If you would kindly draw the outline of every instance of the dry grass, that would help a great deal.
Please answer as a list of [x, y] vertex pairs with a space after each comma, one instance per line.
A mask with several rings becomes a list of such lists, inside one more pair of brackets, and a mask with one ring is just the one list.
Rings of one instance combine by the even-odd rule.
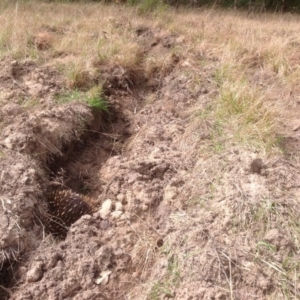
[[53, 64], [66, 76], [69, 88], [85, 88], [88, 81], [92, 81], [98, 76], [97, 71], [99, 67], [107, 64], [120, 66], [127, 70], [140, 71], [144, 48], [137, 44], [135, 30], [143, 20], [135, 15], [134, 9], [122, 8], [118, 5], [86, 4], [54, 4], [38, 3], [34, 2], [28, 3], [21, 3], [15, 6], [11, 5], [1, 12], [0, 19], [2, 26], [0, 34], [0, 57], [12, 57], [19, 60], [26, 58]]
[[[204, 300], [217, 295], [226, 299], [254, 299], [260, 295], [264, 299], [298, 299], [299, 291], [299, 225], [296, 220], [300, 217], [299, 213], [298, 188], [292, 187], [299, 177], [298, 166], [298, 154], [294, 154], [295, 161], [290, 165], [286, 162], [274, 163], [282, 154], [282, 149], [279, 143], [281, 135], [292, 131], [292, 121], [298, 119], [299, 109], [294, 95], [298, 93], [299, 65], [298, 44], [299, 16], [262, 14], [257, 16], [248, 16], [242, 13], [211, 10], [204, 10], [196, 12], [173, 12], [173, 22], [163, 23], [169, 30], [185, 37], [185, 48], [181, 48], [181, 56], [188, 58], [188, 64], [194, 68], [191, 72], [205, 73], [209, 70], [214, 69], [211, 79], [217, 86], [217, 96], [199, 104], [199, 110], [190, 131], [185, 134], [190, 137], [190, 145], [201, 155], [191, 173], [189, 187], [195, 192], [188, 203], [188, 214], [177, 214], [174, 226], [180, 234], [175, 233], [172, 242], [172, 248], [177, 250], [184, 275], [188, 277], [177, 291], [186, 288], [192, 292], [193, 285], [187, 281], [201, 281], [204, 287], [207, 282], [214, 282], [214, 288], [208, 287], [201, 295]], [[249, 175], [248, 168], [252, 158], [257, 156], [263, 157], [264, 161], [271, 160], [267, 163], [268, 171], [267, 177]], [[200, 134], [206, 127], [210, 141], [205, 142]], [[184, 245], [177, 240], [184, 236], [186, 241]], [[196, 136], [195, 130], [199, 131], [197, 144], [195, 142]], [[186, 255], [191, 255], [192, 259], [186, 259]], [[196, 237], [203, 235], [202, 240]]]
[[[241, 12], [228, 12], [211, 9], [192, 11], [167, 9], [162, 11], [153, 19], [136, 14], [135, 9], [116, 5], [88, 4], [37, 4], [33, 2], [8, 7], [0, 13], [0, 56], [21, 59], [27, 58], [54, 65], [66, 77], [69, 88], [94, 91], [94, 86], [99, 84], [99, 71], [106, 66], [117, 66], [123, 70], [149, 78], [155, 73], [160, 81], [172, 71], [174, 60], [181, 59], [182, 72], [193, 74], [194, 81], [189, 87], [200, 84], [203, 77], [208, 76], [216, 93], [211, 97], [189, 109], [196, 115], [190, 128], [178, 146], [183, 152], [194, 155], [199, 160], [186, 176], [190, 176], [187, 185], [193, 195], [187, 200], [188, 212], [173, 214], [170, 219], [174, 231], [169, 235], [170, 251], [160, 257], [168, 262], [165, 274], [158, 279], [150, 277], [148, 293], [148, 299], [159, 299], [163, 296], [174, 297], [174, 291], [199, 280], [204, 284], [211, 281], [222, 299], [248, 299], [256, 293], [265, 299], [297, 299], [299, 294], [299, 233], [299, 207], [297, 190], [298, 170], [298, 154], [294, 153], [294, 162], [284, 161], [278, 141], [279, 136], [291, 131], [292, 121], [299, 118], [298, 101], [300, 73], [299, 62], [300, 26], [299, 15], [247, 15]], [[164, 53], [146, 53], [144, 46], [137, 42], [136, 29], [141, 25], [156, 30], [174, 34], [181, 42]], [[142, 280], [146, 280], [157, 257], [155, 240], [142, 232], [138, 236], [138, 240], [132, 254]], [[268, 166], [268, 175], [247, 174], [249, 164], [255, 156], [262, 157]], [[208, 132], [205, 142], [200, 135], [205, 125]]]
[[210, 10], [202, 10], [197, 12], [185, 11], [173, 13], [173, 22], [166, 25], [168, 29], [185, 36], [185, 49], [181, 49], [183, 57], [188, 57], [191, 64], [201, 72], [205, 67], [214, 65], [215, 71], [215, 80], [219, 85], [219, 95], [215, 104], [209, 103], [209, 109], [213, 111], [212, 117], [217, 124], [222, 124], [222, 131], [228, 132], [227, 137], [231, 136], [248, 146], [277, 152], [281, 132], [277, 126], [280, 122], [284, 123], [286, 119], [297, 118], [293, 108], [298, 104], [294, 96], [288, 99], [289, 95], [298, 93], [299, 69], [298, 65], [299, 59], [298, 51], [299, 39], [298, 35], [299, 25], [299, 16], [289, 15], [277, 15], [265, 14], [250, 16], [240, 12], [229, 12]]

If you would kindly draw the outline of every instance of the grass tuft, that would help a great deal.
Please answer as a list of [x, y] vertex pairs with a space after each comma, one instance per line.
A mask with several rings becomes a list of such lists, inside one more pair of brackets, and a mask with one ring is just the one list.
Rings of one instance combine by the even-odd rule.
[[272, 149], [277, 142], [276, 133], [274, 129], [276, 122], [276, 118], [273, 110], [267, 106], [264, 96], [260, 91], [256, 90], [245, 81], [238, 81], [236, 82], [225, 82], [221, 87], [216, 110], [215, 113], [216, 118], [226, 129], [231, 131], [233, 138], [239, 142], [258, 147], [262, 147], [268, 150]]
[[87, 96], [86, 101], [91, 108], [96, 111], [102, 111], [108, 113], [109, 109], [108, 108], [108, 104], [103, 94], [102, 89], [96, 86], [97, 87], [92, 88], [87, 94]]
[[61, 104], [63, 104], [75, 101], [78, 102], [85, 103], [93, 110], [98, 111], [102, 111], [107, 113], [109, 111], [108, 104], [104, 96], [100, 87], [96, 86], [87, 92], [83, 92], [78, 90], [74, 90], [66, 91], [56, 96], [56, 103]]

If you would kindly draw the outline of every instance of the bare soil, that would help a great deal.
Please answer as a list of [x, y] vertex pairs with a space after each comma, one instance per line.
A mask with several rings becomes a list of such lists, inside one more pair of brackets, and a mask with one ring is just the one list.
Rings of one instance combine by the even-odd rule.
[[[104, 93], [109, 105], [109, 114], [94, 111], [83, 102], [56, 103], [56, 96], [68, 87], [68, 83], [59, 73], [51, 62], [38, 63], [28, 60], [17, 61], [7, 58], [0, 60], [0, 129], [0, 299], [28, 300], [33, 299], [138, 299], [286, 299], [274, 292], [283, 289], [283, 280], [287, 289], [292, 290], [291, 299], [297, 299], [300, 291], [298, 273], [288, 274], [292, 264], [296, 264], [299, 257], [298, 238], [300, 179], [298, 152], [299, 138], [297, 125], [294, 118], [281, 127], [285, 153], [271, 154], [242, 146], [234, 142], [220, 151], [215, 150], [214, 125], [212, 120], [194, 117], [206, 111], [220, 91], [214, 77], [220, 63], [209, 53], [205, 57], [206, 65], [194, 67], [187, 56], [172, 53], [173, 47], [184, 43], [179, 34], [164, 34], [146, 26], [135, 28], [136, 38], [146, 55], [157, 53], [170, 53], [170, 60], [161, 68], [152, 68], [146, 71], [126, 69], [118, 65], [106, 64], [92, 81], [104, 80]], [[85, 215], [72, 225], [65, 240], [56, 239], [45, 230], [44, 222], [47, 211], [47, 191], [54, 186], [62, 186], [92, 198], [96, 206], [94, 215]], [[44, 36], [39, 36], [39, 50], [46, 51]], [[254, 83], [257, 74], [251, 74]]]

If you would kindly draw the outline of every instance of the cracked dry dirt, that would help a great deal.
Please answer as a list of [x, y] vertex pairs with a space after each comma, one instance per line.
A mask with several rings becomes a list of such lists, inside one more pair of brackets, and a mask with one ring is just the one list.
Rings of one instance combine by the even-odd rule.
[[[288, 157], [280, 154], [270, 155], [233, 144], [219, 152], [213, 150], [213, 121], [196, 118], [195, 113], [203, 111], [219, 92], [214, 77], [219, 62], [208, 55], [205, 67], [192, 67], [188, 58], [172, 55], [168, 67], [163, 73], [155, 72], [138, 83], [127, 69], [111, 65], [102, 68], [105, 79], [104, 91], [109, 104], [110, 115], [93, 112], [87, 105], [77, 102], [58, 104], [54, 101], [55, 97], [67, 84], [51, 65], [40, 65], [30, 60], [16, 61], [5, 58], [0, 61], [1, 104], [0, 173], [0, 299], [28, 300], [33, 299], [87, 299], [230, 299], [286, 299], [280, 294], [274, 294], [284, 283], [294, 291], [291, 299], [296, 299], [300, 289], [297, 272], [290, 276], [288, 269], [299, 258], [298, 237], [300, 174], [297, 152]], [[55, 240], [44, 228], [43, 217], [47, 210], [46, 194], [49, 187], [59, 184], [93, 198], [97, 211], [92, 215], [85, 215], [72, 225], [65, 240]], [[171, 34], [155, 39], [155, 31], [146, 27], [138, 27], [135, 32], [147, 51], [169, 51], [175, 45], [184, 42]], [[300, 142], [295, 129], [289, 136], [292, 151]]]

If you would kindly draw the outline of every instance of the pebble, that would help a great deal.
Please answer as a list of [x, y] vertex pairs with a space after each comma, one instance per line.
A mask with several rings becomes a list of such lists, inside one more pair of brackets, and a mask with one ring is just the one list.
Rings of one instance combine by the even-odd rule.
[[43, 266], [42, 262], [39, 262], [31, 268], [27, 273], [27, 282], [36, 282], [40, 280], [43, 276]]
[[108, 217], [112, 210], [112, 200], [110, 199], [106, 199], [102, 204], [101, 208], [99, 212], [102, 219], [106, 219]]

